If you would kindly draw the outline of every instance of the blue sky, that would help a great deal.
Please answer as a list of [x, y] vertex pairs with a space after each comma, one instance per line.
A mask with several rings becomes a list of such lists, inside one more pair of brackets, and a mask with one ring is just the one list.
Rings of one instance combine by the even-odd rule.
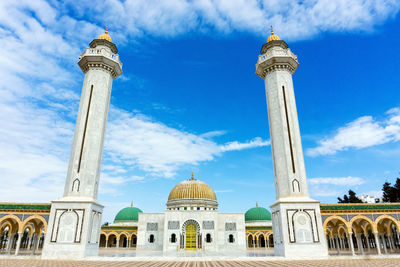
[[311, 196], [325, 203], [334, 202], [350, 188], [357, 192], [378, 194], [385, 180], [393, 181], [399, 174], [400, 138], [400, 77], [398, 70], [400, 55], [397, 50], [400, 45], [400, 1], [238, 1], [156, 1], [124, 1], [103, 1], [93, 5], [92, 1], [46, 1], [1, 1], [0, 6], [0, 36], [3, 52], [0, 61], [0, 132], [0, 202], [47, 202], [58, 198], [62, 195], [83, 78], [82, 73], [76, 63], [83, 49], [108, 26], [123, 63], [123, 75], [114, 81], [100, 186], [99, 201], [105, 205], [104, 221], [111, 221], [118, 210], [132, 202], [146, 212], [163, 212], [169, 192], [175, 184], [190, 177], [192, 170], [196, 178], [206, 182], [215, 190], [222, 212], [244, 212], [258, 203], [267, 208], [275, 199], [264, 82], [255, 74], [255, 64], [261, 47], [269, 34], [269, 25], [274, 25], [275, 33], [285, 40], [298, 57], [300, 65], [293, 77], [307, 173]]

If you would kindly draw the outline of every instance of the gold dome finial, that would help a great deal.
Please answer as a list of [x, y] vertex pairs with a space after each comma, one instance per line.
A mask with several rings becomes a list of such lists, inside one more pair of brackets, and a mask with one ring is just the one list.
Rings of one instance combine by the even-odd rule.
[[112, 40], [110, 36], [108, 34], [108, 26], [106, 26], [105, 33], [101, 34], [98, 38], [99, 39], [104, 39], [109, 41], [112, 42]]
[[192, 172], [191, 180], [194, 180], [194, 173]]
[[275, 35], [273, 29], [272, 24], [271, 27], [271, 35], [268, 37], [267, 42], [267, 43], [274, 40], [280, 40], [279, 36]]
[[256, 202], [256, 207], [258, 207], [258, 202]]
[[133, 201], [131, 201], [131, 207], [133, 207]]

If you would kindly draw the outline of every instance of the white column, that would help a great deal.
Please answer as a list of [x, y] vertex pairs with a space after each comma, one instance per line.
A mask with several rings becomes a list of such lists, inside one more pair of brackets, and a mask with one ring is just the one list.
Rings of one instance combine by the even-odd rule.
[[340, 250], [339, 239], [338, 235], [335, 235], [335, 239], [336, 243], [337, 254], [340, 255]]
[[42, 237], [42, 235], [40, 232], [38, 235], [38, 239], [36, 245], [36, 250], [38, 250], [39, 249], [40, 241]]
[[35, 255], [36, 250], [36, 246], [38, 242], [39, 244], [39, 236], [38, 238], [37, 234], [34, 234], [32, 238], [33, 238], [32, 251], [32, 253], [30, 254]]
[[376, 232], [372, 233], [374, 234], [377, 251], [377, 254], [380, 255], [381, 255], [381, 250], [380, 245], [379, 234]]
[[364, 252], [362, 240], [362, 235], [360, 234], [356, 234], [356, 238], [358, 247], [358, 251], [361, 251], [361, 254], [364, 255]]
[[395, 244], [393, 234], [392, 234], [388, 236], [389, 240], [390, 240], [391, 250], [393, 253], [395, 250]]
[[19, 232], [18, 235], [18, 237], [16, 247], [15, 255], [18, 255], [20, 249], [21, 241], [23, 236], [23, 232]]
[[387, 250], [386, 243], [384, 237], [384, 236], [382, 233], [380, 236], [380, 241], [381, 239], [384, 250], [384, 253], [387, 254], [388, 253]]
[[32, 241], [33, 235], [32, 236], [28, 236], [28, 241], [27, 250], [30, 250], [31, 245]]
[[12, 233], [8, 235], [7, 248], [7, 253], [10, 254], [11, 254], [11, 250], [13, 246], [14, 241], [15, 233]]
[[348, 234], [348, 239], [351, 252], [354, 257], [355, 254], [353, 240], [352, 235], [354, 234], [351, 232], [349, 233]]

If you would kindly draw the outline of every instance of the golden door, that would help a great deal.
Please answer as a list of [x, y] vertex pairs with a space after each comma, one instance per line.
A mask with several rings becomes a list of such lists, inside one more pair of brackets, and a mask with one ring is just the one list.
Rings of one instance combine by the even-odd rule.
[[195, 225], [193, 224], [188, 224], [186, 227], [186, 250], [196, 250], [196, 236], [197, 230]]

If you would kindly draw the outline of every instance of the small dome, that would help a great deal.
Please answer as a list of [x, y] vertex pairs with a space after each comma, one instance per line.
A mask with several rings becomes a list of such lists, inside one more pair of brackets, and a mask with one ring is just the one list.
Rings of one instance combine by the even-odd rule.
[[268, 37], [267, 42], [267, 43], [274, 40], [280, 40], [279, 36], [275, 35], [273, 29], [271, 25], [271, 35]]
[[99, 36], [97, 39], [104, 39], [109, 41], [112, 42], [112, 40], [110, 36], [108, 34], [108, 26], [107, 26], [105, 31], [106, 32], [100, 35]]
[[271, 214], [266, 208], [260, 207], [257, 206], [248, 210], [245, 214], [245, 221], [264, 221], [268, 220], [270, 221], [272, 217], [271, 218]]
[[121, 221], [138, 221], [138, 213], [143, 213], [141, 212], [143, 211], [138, 208], [131, 206], [132, 207], [127, 207], [119, 211], [116, 216], [114, 222]]
[[192, 173], [192, 178], [188, 180], [183, 181], [176, 185], [169, 194], [168, 201], [180, 199], [203, 199], [216, 201], [216, 197], [215, 193], [208, 184], [194, 178]]

